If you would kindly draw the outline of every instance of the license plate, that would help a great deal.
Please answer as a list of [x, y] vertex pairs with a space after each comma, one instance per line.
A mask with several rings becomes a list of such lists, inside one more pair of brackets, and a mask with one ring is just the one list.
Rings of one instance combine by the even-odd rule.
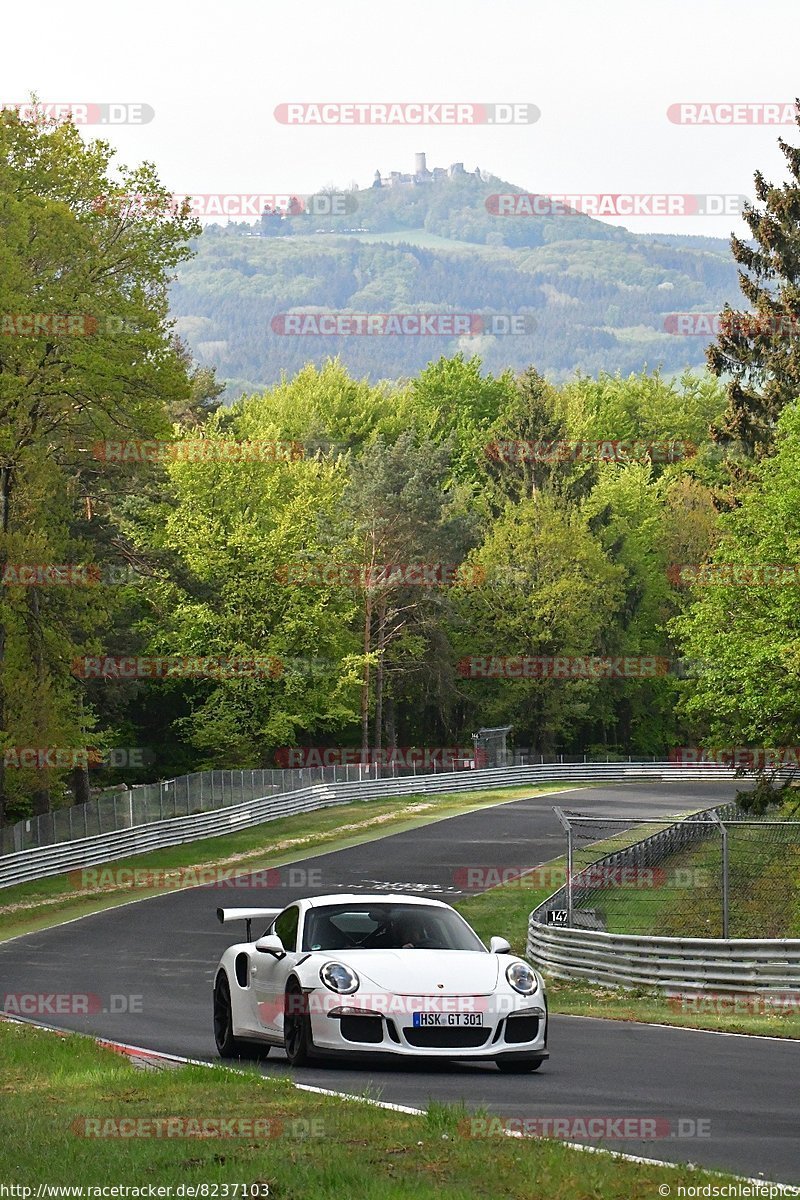
[[483, 1023], [483, 1013], [460, 1013], [420, 1012], [413, 1012], [413, 1027], [481, 1027]]

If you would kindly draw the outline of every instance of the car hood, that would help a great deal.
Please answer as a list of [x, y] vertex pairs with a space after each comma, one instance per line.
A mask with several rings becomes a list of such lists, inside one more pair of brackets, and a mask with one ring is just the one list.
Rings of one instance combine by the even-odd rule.
[[398, 995], [490, 995], [496, 990], [499, 972], [499, 960], [496, 954], [478, 951], [448, 951], [417, 949], [395, 950], [358, 950], [335, 956], [338, 960], [352, 966], [362, 980], [362, 986], [370, 983], [383, 991]]

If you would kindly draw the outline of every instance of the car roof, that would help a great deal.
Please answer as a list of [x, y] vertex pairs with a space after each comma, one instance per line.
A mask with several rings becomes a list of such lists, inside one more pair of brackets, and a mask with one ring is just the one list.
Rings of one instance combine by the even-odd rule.
[[446, 908], [451, 907], [439, 900], [425, 898], [418, 895], [408, 895], [401, 893], [389, 892], [391, 893], [338, 893], [308, 898], [301, 903], [310, 908], [341, 904], [376, 904], [389, 902], [394, 903], [400, 902], [424, 906], [432, 906]]

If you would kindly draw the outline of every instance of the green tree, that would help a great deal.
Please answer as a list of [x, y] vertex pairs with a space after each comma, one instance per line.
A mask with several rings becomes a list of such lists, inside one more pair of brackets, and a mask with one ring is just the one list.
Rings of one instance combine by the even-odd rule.
[[363, 608], [363, 639], [364, 667], [361, 698], [361, 747], [366, 751], [370, 747], [371, 671], [375, 660], [375, 709], [373, 746], [381, 748], [384, 728], [384, 699], [390, 701], [389, 737], [392, 741], [395, 727], [393, 700], [403, 689], [405, 674], [415, 673], [416, 690], [425, 686], [426, 677], [439, 677], [447, 662], [431, 651], [447, 602], [447, 589], [404, 584], [402, 575], [387, 578], [381, 569], [391, 565], [436, 564], [445, 571], [459, 563], [477, 537], [477, 519], [469, 514], [467, 488], [447, 484], [451, 473], [450, 444], [423, 440], [418, 443], [411, 431], [401, 434], [392, 446], [380, 435], [354, 463], [344, 501], [358, 562], [364, 564], [366, 575]]
[[[47, 509], [29, 510], [25, 479], [38, 477], [48, 459], [57, 465], [56, 495], [68, 490], [75, 512], [91, 512], [91, 480], [97, 469], [90, 457], [92, 443], [122, 436], [153, 437], [169, 433], [167, 405], [188, 390], [185, 365], [171, 343], [166, 288], [177, 264], [189, 254], [188, 240], [199, 231], [186, 207], [175, 213], [151, 165], [111, 173], [112, 148], [101, 140], [86, 144], [71, 122], [23, 121], [14, 110], [0, 112], [0, 431], [0, 569], [8, 562], [13, 539], [40, 531], [40, 544], [54, 548], [58, 539], [47, 538]], [[47, 659], [48, 638], [36, 638], [35, 676], [43, 695], [55, 670], [61, 683], [48, 691], [53, 704], [81, 709], [80, 688], [64, 679], [64, 662]], [[20, 657], [9, 639], [22, 634], [9, 609], [17, 604], [17, 597], [0, 597], [0, 728], [10, 733], [6, 716], [10, 683], [3, 669], [6, 653], [15, 661]], [[27, 598], [29, 632], [44, 622], [48, 604]], [[5, 784], [0, 763], [0, 819], [4, 810]], [[65, 722], [54, 720], [52, 730], [40, 727], [40, 735], [49, 734]]]
[[[547, 490], [506, 509], [488, 532], [483, 544], [469, 557], [468, 563], [482, 566], [486, 576], [486, 587], [461, 590], [453, 639], [458, 657], [482, 660], [500, 656], [585, 656], [603, 653], [623, 594], [624, 568], [609, 562], [583, 514]], [[507, 681], [478, 676], [473, 682], [464, 682], [461, 691], [467, 714], [485, 725], [513, 724], [516, 742], [550, 752], [567, 741], [590, 716], [599, 689], [596, 681], [549, 678]]]
[[682, 709], [693, 724], [695, 736], [717, 745], [796, 745], [800, 734], [800, 597], [793, 572], [800, 557], [800, 405], [790, 403], [777, 422], [774, 457], [764, 459], [754, 470], [754, 487], [745, 495], [739, 508], [720, 516], [721, 539], [711, 561], [717, 565], [734, 564], [743, 568], [786, 565], [789, 572], [764, 581], [697, 586], [690, 589], [693, 602], [672, 624], [686, 657], [702, 662], [702, 674], [685, 684]]

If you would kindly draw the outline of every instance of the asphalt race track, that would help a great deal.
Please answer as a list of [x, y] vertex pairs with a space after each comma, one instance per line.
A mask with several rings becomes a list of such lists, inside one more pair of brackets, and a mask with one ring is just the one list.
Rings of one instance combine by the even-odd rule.
[[[236, 925], [225, 930], [214, 917], [218, 905], [279, 907], [304, 894], [350, 889], [381, 890], [388, 884], [419, 888], [446, 900], [459, 900], [458, 869], [471, 866], [532, 866], [564, 852], [564, 837], [551, 808], [555, 804], [605, 815], [659, 815], [712, 805], [733, 798], [732, 783], [647, 784], [637, 782], [534, 797], [462, 815], [353, 847], [302, 860], [315, 886], [240, 888], [194, 888], [127, 905], [0, 945], [0, 993], [88, 993], [101, 998], [93, 1014], [39, 1018], [45, 1023], [95, 1034], [164, 1052], [204, 1059], [216, 1058], [211, 1028], [211, 988], [216, 964], [224, 948], [239, 936]], [[484, 1107], [505, 1117], [651, 1117], [669, 1121], [673, 1130], [710, 1122], [710, 1136], [608, 1142], [609, 1148], [654, 1158], [693, 1163], [788, 1183], [800, 1184], [800, 1043], [571, 1017], [553, 1017], [549, 1039], [551, 1058], [535, 1075], [502, 1076], [493, 1065], [320, 1066], [296, 1072], [297, 1081], [349, 1092], [379, 1092], [383, 1100], [423, 1107], [430, 1098]], [[282, 1052], [273, 1050], [261, 1066], [265, 1074], [286, 1075], [288, 1068]]]

